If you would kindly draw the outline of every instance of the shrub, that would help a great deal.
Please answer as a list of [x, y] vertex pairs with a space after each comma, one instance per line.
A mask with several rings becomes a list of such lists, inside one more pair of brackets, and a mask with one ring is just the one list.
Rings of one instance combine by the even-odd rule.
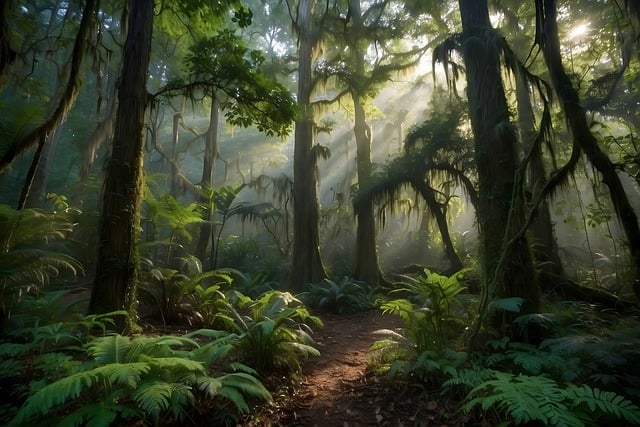
[[[202, 410], [218, 403], [218, 410], [227, 408], [225, 414], [228, 420], [237, 419], [237, 413], [249, 412], [247, 397], [271, 400], [270, 394], [255, 376], [255, 371], [238, 363], [229, 366], [235, 372], [219, 373], [215, 369], [233, 347], [229, 341], [237, 338], [231, 334], [214, 331], [207, 333], [200, 330], [199, 334], [218, 337], [202, 345], [191, 336], [128, 337], [117, 334], [91, 339], [84, 347], [88, 359], [73, 372], [45, 385], [29, 395], [25, 403], [8, 425], [12, 426], [35, 425], [87, 425], [108, 426], [117, 419], [124, 420], [149, 419], [156, 425], [182, 421], [194, 407]], [[230, 403], [235, 413], [228, 409], [226, 403]]]
[[366, 310], [374, 307], [375, 289], [372, 285], [364, 282], [355, 280], [351, 277], [345, 276], [340, 281], [336, 282], [326, 279], [319, 283], [310, 285], [308, 291], [299, 296], [309, 306], [313, 308], [338, 314], [351, 313]]
[[314, 342], [311, 336], [311, 326], [321, 327], [322, 323], [320, 319], [310, 315], [303, 303], [288, 292], [270, 291], [255, 300], [242, 295], [238, 305], [238, 310], [232, 309], [236, 319], [235, 330], [239, 334], [240, 345], [246, 362], [253, 367], [260, 373], [266, 373], [273, 369], [278, 369], [290, 372], [297, 373], [301, 370], [301, 359], [310, 356], [320, 356], [318, 350], [313, 346]]

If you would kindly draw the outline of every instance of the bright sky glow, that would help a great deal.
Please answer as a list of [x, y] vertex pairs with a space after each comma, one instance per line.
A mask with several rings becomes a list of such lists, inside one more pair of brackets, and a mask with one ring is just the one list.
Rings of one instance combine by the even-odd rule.
[[583, 24], [585, 23], [574, 26], [569, 33], [569, 38], [573, 40], [578, 39], [584, 36], [589, 30], [589, 24]]

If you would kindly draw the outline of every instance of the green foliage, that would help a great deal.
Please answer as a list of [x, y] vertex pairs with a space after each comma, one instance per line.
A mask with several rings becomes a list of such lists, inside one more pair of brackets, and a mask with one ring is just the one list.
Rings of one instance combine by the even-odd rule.
[[172, 256], [175, 248], [181, 248], [182, 242], [189, 242], [193, 239], [189, 228], [203, 221], [201, 205], [194, 203], [184, 206], [169, 194], [156, 198], [147, 185], [144, 201], [150, 227], [148, 240], [145, 244], [141, 245], [141, 249], [149, 253], [150, 258], [158, 258], [160, 248], [164, 248], [164, 264], [168, 267], [173, 260]]
[[[88, 360], [72, 373], [47, 384], [30, 395], [9, 424], [10, 426], [39, 425], [108, 425], [116, 419], [150, 419], [156, 424], [183, 421], [193, 407], [217, 405], [221, 410], [231, 404], [237, 413], [246, 413], [249, 409], [247, 397], [270, 400], [270, 394], [255, 376], [255, 372], [248, 367], [236, 364], [232, 368], [241, 371], [217, 375], [212, 362], [222, 362], [229, 353], [234, 336], [228, 333], [199, 331], [197, 335], [201, 337], [216, 337], [210, 342], [198, 342], [191, 336], [126, 337], [117, 334], [91, 339], [84, 347]], [[227, 416], [235, 417], [233, 411]]]
[[404, 293], [405, 298], [388, 301], [380, 305], [383, 312], [399, 315], [405, 326], [397, 331], [385, 329], [374, 332], [385, 337], [371, 345], [371, 358], [378, 371], [385, 372], [392, 376], [398, 376], [406, 379], [414, 386], [422, 387], [426, 383], [440, 383], [456, 373], [458, 368], [465, 362], [467, 354], [447, 347], [451, 344], [452, 332], [465, 323], [462, 316], [464, 309], [456, 298], [466, 288], [462, 282], [464, 270], [449, 277], [433, 273], [425, 269], [424, 274], [416, 278], [405, 276], [406, 282], [404, 287], [395, 291]]
[[311, 326], [322, 327], [321, 319], [310, 315], [307, 309], [302, 302], [287, 292], [273, 291], [267, 292], [259, 298], [254, 300], [245, 296], [238, 302], [239, 310], [232, 310], [236, 319], [235, 328], [240, 338], [240, 348], [243, 352], [244, 359], [260, 373], [266, 373], [273, 369], [280, 369], [299, 374], [301, 367], [301, 357], [319, 356], [319, 351], [313, 345]]
[[416, 354], [420, 354], [426, 350], [440, 351], [448, 344], [454, 326], [460, 327], [466, 324], [463, 317], [464, 307], [457, 301], [457, 297], [465, 288], [463, 281], [465, 270], [461, 271], [448, 277], [437, 274], [425, 269], [424, 274], [417, 277], [404, 276], [405, 282], [403, 287], [391, 292], [405, 294], [407, 298], [392, 300], [382, 303], [380, 307], [384, 313], [399, 315], [404, 324], [402, 334], [415, 350]]
[[209, 327], [214, 325], [218, 309], [224, 306], [219, 303], [226, 298], [222, 288], [229, 288], [233, 280], [224, 270], [217, 270], [202, 272], [202, 266], [199, 260], [194, 257], [183, 258], [183, 272], [174, 269], [164, 268], [154, 268], [149, 259], [144, 263], [143, 276], [144, 280], [140, 285], [138, 291], [141, 300], [157, 310], [165, 325], [180, 320], [193, 324]]
[[270, 280], [271, 272], [265, 271], [259, 271], [255, 273], [244, 273], [238, 270], [229, 268], [221, 269], [221, 270], [229, 274], [233, 279], [233, 290], [238, 292], [251, 298], [256, 298], [271, 290], [275, 290], [281, 285], [274, 280]]
[[629, 398], [637, 398], [638, 371], [636, 367], [638, 326], [621, 330], [608, 336], [582, 335], [568, 335], [547, 340], [537, 347], [526, 343], [511, 342], [506, 338], [490, 342], [488, 347], [494, 351], [483, 355], [476, 354], [472, 364], [450, 371], [450, 377], [443, 384], [445, 391], [468, 391], [464, 410], [480, 409], [487, 415], [497, 413], [516, 424], [538, 421], [548, 425], [586, 426], [609, 424], [615, 419], [637, 424], [640, 410]]
[[375, 291], [375, 287], [365, 282], [355, 280], [351, 277], [345, 276], [340, 281], [336, 282], [329, 279], [325, 279], [319, 283], [309, 285], [308, 291], [299, 296], [308, 306], [322, 310], [338, 314], [355, 312], [369, 309], [374, 306]]
[[0, 309], [6, 318], [10, 315], [12, 307], [28, 294], [38, 294], [54, 278], [59, 277], [66, 272], [74, 276], [82, 272], [83, 268], [77, 260], [71, 256], [63, 241], [73, 230], [73, 223], [67, 211], [47, 211], [39, 209], [28, 209], [16, 210], [6, 205], [0, 205]]
[[271, 79], [262, 71], [264, 57], [261, 51], [248, 49], [242, 39], [232, 31], [223, 30], [214, 36], [200, 39], [191, 47], [186, 59], [189, 76], [188, 81], [174, 81], [169, 83], [164, 91], [174, 92], [178, 90], [204, 88], [215, 93], [220, 102], [228, 122], [236, 126], [247, 127], [253, 125], [260, 131], [270, 136], [275, 135], [283, 137], [289, 134], [296, 111], [293, 97], [285, 87]]
[[563, 387], [552, 379], [541, 375], [533, 376], [500, 372], [495, 372], [495, 378], [485, 381], [471, 390], [463, 409], [468, 411], [479, 405], [485, 412], [494, 409], [509, 416], [517, 425], [538, 421], [545, 425], [564, 426], [597, 426], [599, 419], [616, 419], [634, 424], [640, 423], [640, 408], [616, 393], [600, 391], [587, 385]]

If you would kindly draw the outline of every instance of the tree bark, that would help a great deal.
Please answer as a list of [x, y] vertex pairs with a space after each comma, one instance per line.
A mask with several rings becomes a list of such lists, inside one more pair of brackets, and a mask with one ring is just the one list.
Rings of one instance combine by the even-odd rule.
[[133, 310], [135, 301], [136, 277], [138, 268], [137, 245], [139, 238], [139, 213], [142, 196], [143, 165], [144, 120], [148, 97], [146, 88], [152, 36], [154, 0], [131, 0], [129, 6], [129, 28], [124, 47], [121, 80], [118, 92], [119, 99], [111, 157], [107, 167], [103, 192], [101, 219], [99, 233], [100, 237], [96, 273], [89, 308], [89, 313], [104, 313], [116, 310]]
[[[480, 244], [480, 258], [483, 288], [483, 310], [493, 298], [520, 297], [524, 299], [521, 314], [538, 312], [541, 296], [528, 243], [525, 238], [518, 239], [505, 257], [503, 251], [511, 234], [520, 229], [524, 221], [524, 212], [513, 197], [519, 160], [517, 153], [518, 148], [516, 131], [509, 120], [509, 112], [501, 76], [500, 52], [496, 44], [496, 36], [491, 27], [486, 0], [459, 0], [463, 28], [462, 41], [462, 53], [466, 69], [469, 109], [474, 138], [475, 160], [477, 165], [479, 190], [476, 215], [478, 220]], [[501, 331], [513, 336], [518, 334], [509, 326], [516, 315], [512, 313], [492, 313], [491, 324]], [[500, 263], [501, 258], [507, 262]]]
[[[209, 127], [205, 136], [205, 147], [203, 161], [203, 169], [201, 183], [201, 187], [208, 193], [213, 187], [214, 165], [219, 152], [218, 139], [219, 103], [214, 93], [212, 100]], [[201, 224], [199, 237], [196, 249], [196, 255], [204, 265], [207, 258], [206, 253], [207, 248], [212, 237], [212, 223], [211, 225], [212, 214], [211, 209], [207, 208], [204, 215], [204, 222]], [[199, 196], [199, 201], [210, 206], [210, 201], [202, 192]]]
[[[373, 205], [369, 203], [365, 209], [359, 209], [356, 215], [356, 250], [355, 263], [353, 275], [355, 279], [378, 285], [383, 279], [379, 264], [377, 249], [376, 228]], [[366, 115], [357, 93], [351, 92], [355, 111], [354, 128], [356, 143], [356, 159], [358, 184], [361, 189], [370, 184], [372, 171], [371, 156], [371, 130], [366, 121]]]
[[312, 17], [315, 6], [315, 0], [300, 0], [297, 10], [296, 30], [299, 38], [298, 96], [297, 100], [300, 112], [295, 124], [293, 211], [294, 235], [290, 289], [298, 291], [303, 290], [307, 284], [321, 281], [326, 275], [320, 256], [319, 241], [319, 205], [317, 193], [317, 158], [313, 151], [313, 120], [310, 102], [312, 85], [312, 56], [317, 37], [312, 21]]
[[[558, 247], [552, 224], [548, 202], [544, 199], [538, 207], [536, 218], [532, 224], [530, 229], [533, 240], [533, 255], [539, 267], [539, 281], [542, 289], [552, 289], [556, 285], [566, 282], [563, 265], [558, 252]], [[516, 95], [521, 145], [526, 156], [533, 148], [537, 151], [530, 157], [527, 181], [528, 194], [532, 194], [533, 189], [545, 183], [546, 177], [544, 164], [540, 147], [533, 147], [537, 135], [534, 124], [534, 115], [527, 81], [521, 73], [516, 76]]]
[[9, 23], [11, 7], [11, 0], [4, 0], [0, 6], [0, 83], [2, 82], [6, 69], [15, 61], [16, 53], [11, 47], [9, 36]]
[[[376, 228], [373, 205], [369, 203], [363, 209], [359, 209], [356, 215], [356, 251], [354, 271], [353, 275], [355, 279], [379, 285], [384, 279], [380, 268], [377, 249]], [[356, 160], [358, 183], [359, 188], [365, 188], [371, 183], [372, 173], [371, 151], [372, 147], [372, 134], [371, 129], [366, 120], [366, 114], [362, 104], [363, 98], [362, 87], [357, 82], [353, 82], [350, 89], [354, 110], [354, 133], [356, 141]], [[364, 28], [360, 0], [349, 0], [349, 11], [353, 24], [353, 35], [348, 44], [353, 53], [355, 80], [365, 81], [365, 54], [360, 37], [364, 34]]]
[[542, 48], [545, 60], [551, 76], [551, 81], [561, 103], [573, 138], [573, 143], [578, 145], [586, 155], [591, 164], [601, 173], [603, 182], [608, 188], [613, 205], [627, 238], [631, 260], [632, 278], [632, 288], [636, 298], [640, 300], [640, 229], [637, 216], [629, 200], [614, 166], [612, 162], [600, 148], [597, 140], [590, 130], [586, 117], [586, 113], [580, 103], [579, 96], [564, 68], [562, 61], [556, 18], [556, 0], [536, 0], [538, 22], [537, 41]]

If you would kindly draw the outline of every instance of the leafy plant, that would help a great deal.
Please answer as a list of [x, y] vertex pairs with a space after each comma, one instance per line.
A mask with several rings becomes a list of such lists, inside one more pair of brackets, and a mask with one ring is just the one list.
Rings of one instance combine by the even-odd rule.
[[637, 424], [640, 410], [629, 398], [637, 397], [638, 372], [634, 362], [638, 356], [635, 341], [639, 327], [634, 327], [621, 330], [608, 336], [582, 335], [569, 335], [546, 340], [539, 346], [524, 343], [510, 342], [507, 337], [488, 343], [493, 352], [476, 356], [471, 365], [450, 371], [450, 378], [443, 383], [445, 391], [466, 390], [468, 394], [463, 409], [467, 411], [479, 408], [487, 414], [496, 413], [514, 423], [519, 424], [537, 421], [549, 425], [587, 426], [609, 424], [615, 419]]
[[217, 338], [202, 345], [191, 336], [128, 337], [119, 335], [112, 335], [93, 339], [86, 344], [85, 349], [88, 359], [77, 371], [50, 383], [31, 394], [8, 426], [37, 425], [91, 425], [108, 426], [117, 419], [121, 420], [147, 418], [157, 424], [183, 421], [195, 406], [200, 410], [216, 402], [230, 403], [237, 413], [246, 413], [249, 409], [247, 397], [270, 400], [271, 396], [249, 367], [235, 363], [230, 367], [236, 372], [217, 374], [212, 363], [221, 361], [233, 347], [229, 342], [237, 337], [215, 331], [199, 331], [197, 335]]
[[471, 390], [462, 409], [469, 411], [478, 406], [484, 411], [494, 410], [507, 415], [517, 425], [540, 421], [543, 425], [566, 426], [598, 426], [602, 419], [616, 419], [634, 424], [640, 424], [640, 408], [616, 393], [603, 391], [586, 385], [563, 387], [552, 379], [541, 375], [531, 376], [501, 372], [494, 372], [495, 378], [483, 382]]
[[238, 305], [240, 309], [232, 311], [236, 319], [235, 330], [240, 337], [240, 348], [243, 352], [244, 359], [260, 373], [265, 373], [272, 369], [281, 369], [291, 372], [298, 373], [301, 368], [301, 357], [320, 356], [318, 350], [313, 347], [313, 341], [311, 337], [311, 326], [321, 327], [322, 323], [320, 319], [310, 315], [306, 307], [296, 298], [288, 292], [274, 291], [269, 291], [256, 300], [246, 297], [241, 298]]
[[265, 271], [260, 271], [256, 273], [252, 273], [242, 272], [236, 269], [229, 268], [219, 269], [228, 274], [233, 278], [232, 289], [251, 298], [257, 298], [267, 292], [273, 290], [275, 290], [280, 287], [279, 283], [270, 279], [271, 272]]
[[405, 276], [404, 287], [391, 292], [405, 294], [406, 298], [396, 299], [382, 303], [380, 307], [384, 313], [399, 315], [404, 324], [404, 328], [399, 332], [411, 345], [415, 350], [416, 356], [427, 350], [441, 351], [449, 342], [451, 329], [454, 325], [463, 326], [465, 322], [462, 316], [464, 308], [461, 304], [456, 305], [456, 297], [466, 288], [463, 282], [464, 270], [448, 277], [437, 274], [425, 269], [423, 275], [417, 277]]
[[202, 272], [202, 265], [198, 259], [194, 257], [183, 258], [183, 271], [167, 268], [155, 268], [149, 259], [143, 263], [144, 280], [141, 284], [138, 291], [142, 300], [150, 304], [161, 317], [165, 325], [180, 319], [193, 323], [200, 323], [204, 326], [212, 326], [214, 321], [214, 315], [212, 311], [217, 299], [226, 297], [220, 290], [223, 287], [228, 287], [233, 280], [226, 272], [217, 270]]
[[145, 249], [153, 248], [152, 259], [159, 258], [158, 247], [165, 247], [164, 257], [163, 262], [165, 267], [172, 265], [174, 249], [180, 247], [180, 243], [184, 241], [188, 242], [192, 240], [192, 236], [189, 230], [189, 226], [203, 222], [200, 204], [194, 203], [184, 206], [178, 202], [175, 198], [170, 195], [165, 195], [156, 199], [149, 187], [146, 187], [144, 200], [150, 223], [150, 240], [141, 247]]
[[299, 296], [308, 306], [322, 310], [338, 314], [347, 313], [351, 313], [368, 309], [374, 307], [374, 296], [375, 288], [369, 284], [364, 282], [355, 280], [351, 277], [345, 276], [340, 281], [336, 282], [329, 279], [325, 279], [319, 283], [309, 285], [309, 290]]
[[65, 210], [48, 211], [39, 209], [28, 209], [16, 210], [6, 205], [0, 205], [0, 311], [5, 319], [9, 317], [13, 306], [28, 294], [38, 294], [54, 277], [58, 277], [65, 272], [75, 276], [83, 271], [82, 265], [68, 253], [63, 241], [73, 230], [73, 223]]

